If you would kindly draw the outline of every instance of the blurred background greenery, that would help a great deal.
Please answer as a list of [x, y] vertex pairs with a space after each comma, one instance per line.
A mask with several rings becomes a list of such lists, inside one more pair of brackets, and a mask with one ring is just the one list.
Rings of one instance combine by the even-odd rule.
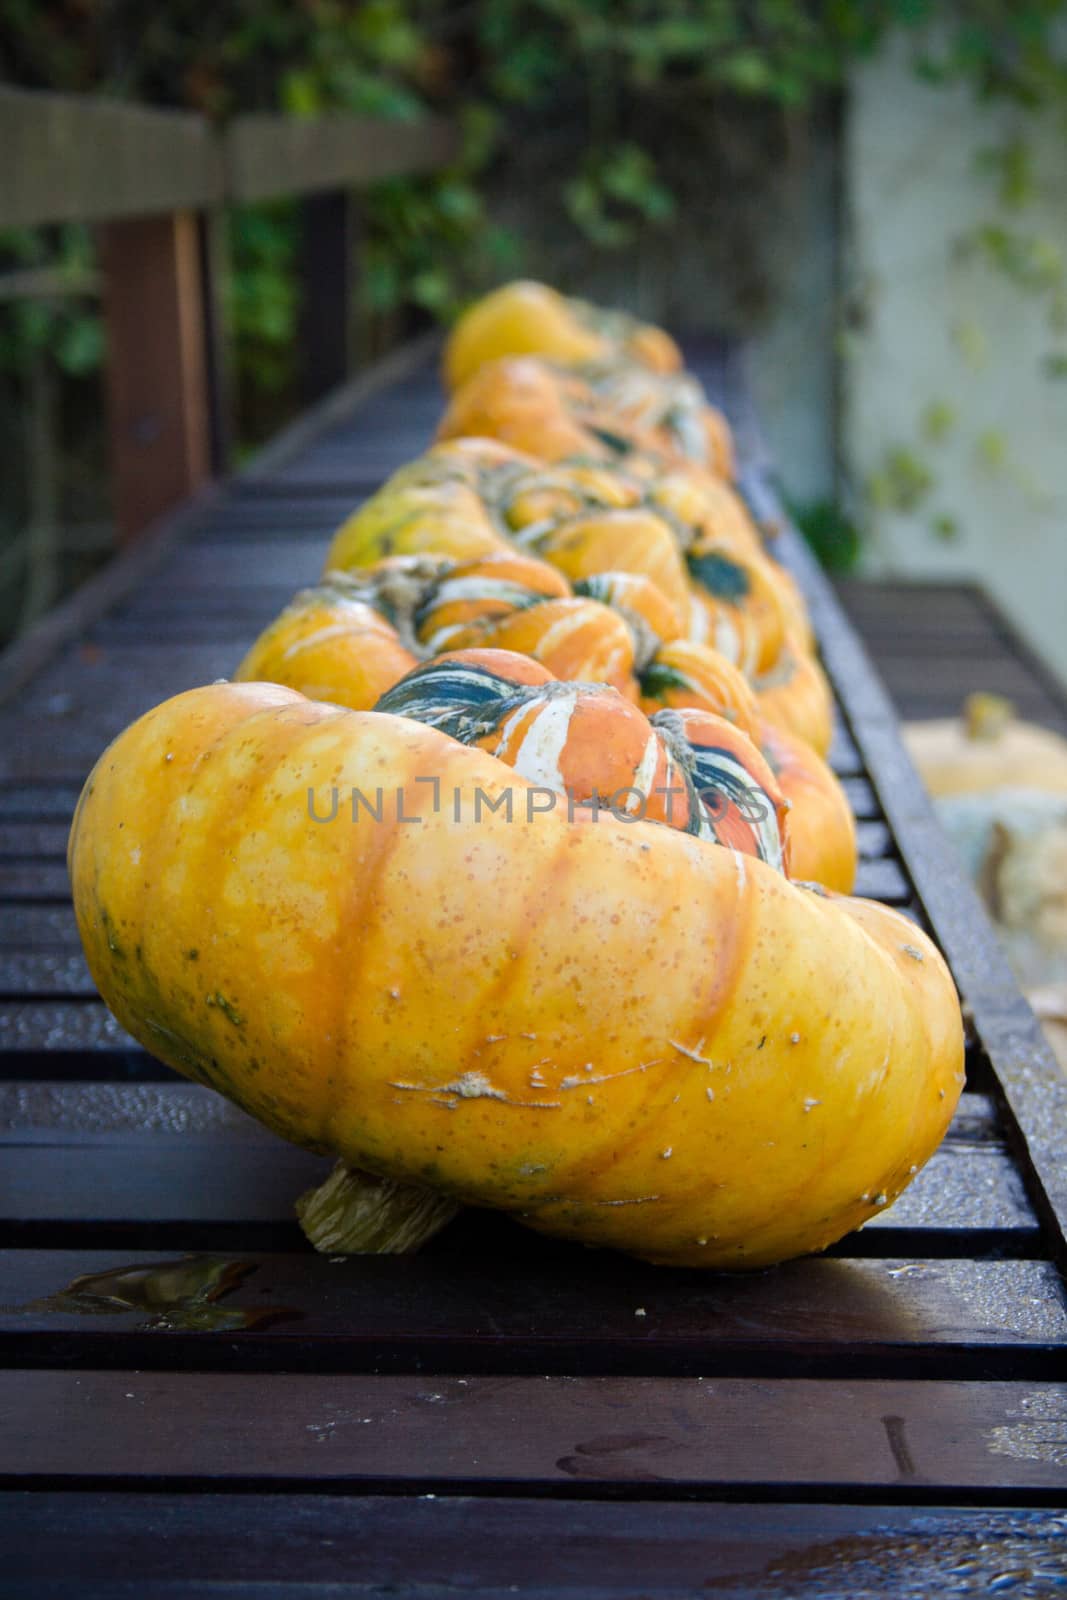
[[[1027, 110], [1067, 104], [1061, 1], [807, 0], [368, 0], [218, 0], [210, 8], [190, 0], [0, 0], [0, 74], [14, 83], [192, 109], [221, 121], [239, 112], [271, 110], [305, 118], [336, 110], [408, 120], [430, 110], [454, 119], [462, 131], [462, 153], [441, 175], [379, 184], [363, 203], [357, 348], [369, 357], [421, 322], [447, 318], [490, 283], [522, 272], [579, 290], [618, 262], [630, 283], [645, 286], [643, 309], [682, 329], [715, 324], [744, 332], [758, 326], [792, 260], [762, 224], [838, 114], [837, 95], [849, 71], [897, 33], [907, 40], [915, 71], [931, 84], [959, 86]], [[98, 559], [108, 529], [99, 379], [102, 349], [93, 242], [87, 229], [68, 228], [0, 233], [0, 272], [47, 265], [63, 287], [52, 299], [6, 294], [0, 304], [0, 458], [3, 527], [20, 527], [44, 476], [56, 516], [83, 534], [69, 542], [67, 583]], [[298, 313], [296, 208], [274, 203], [231, 212], [226, 297], [234, 362], [238, 441], [247, 450], [295, 413], [293, 346]], [[841, 504], [818, 497], [795, 510], [826, 563], [847, 568], [860, 547], [856, 521]], [[1062, 289], [1062, 263], [1040, 259], [1008, 229], [992, 227], [971, 246], [1001, 259], [1004, 271]], [[1018, 140], [984, 155], [1007, 203], [1026, 181], [1026, 144]], [[672, 264], [695, 251], [715, 294], [699, 298]], [[2, 622], [7, 631], [41, 607], [41, 596], [19, 594]], [[922, 466], [910, 461], [909, 492], [923, 493]]]

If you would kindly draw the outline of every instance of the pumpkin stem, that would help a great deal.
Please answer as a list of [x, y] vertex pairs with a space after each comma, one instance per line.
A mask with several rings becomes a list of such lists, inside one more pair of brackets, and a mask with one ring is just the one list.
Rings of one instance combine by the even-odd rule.
[[462, 1209], [457, 1202], [435, 1191], [417, 1185], [401, 1183], [352, 1168], [339, 1159], [325, 1182], [296, 1199], [295, 1207], [301, 1227], [314, 1248], [324, 1254], [411, 1254], [443, 1227]]
[[963, 717], [966, 738], [974, 741], [998, 739], [1015, 715], [1014, 703], [1002, 696], [985, 692], [977, 692], [969, 695], [964, 702]]

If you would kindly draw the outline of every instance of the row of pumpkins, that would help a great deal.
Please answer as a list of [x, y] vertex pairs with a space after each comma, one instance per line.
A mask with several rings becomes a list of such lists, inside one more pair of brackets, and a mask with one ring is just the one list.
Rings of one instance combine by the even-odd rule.
[[80, 929], [94, 980], [121, 1023], [162, 1061], [225, 1094], [288, 1139], [341, 1157], [332, 1179], [299, 1206], [308, 1236], [327, 1250], [412, 1249], [464, 1204], [501, 1208], [541, 1231], [691, 1267], [752, 1268], [825, 1247], [893, 1201], [942, 1139], [964, 1081], [958, 997], [939, 953], [905, 917], [850, 897], [856, 856], [852, 813], [827, 763], [832, 707], [800, 594], [767, 550], [734, 486], [732, 437], [664, 333], [527, 283], [494, 292], [459, 321], [446, 350], [447, 405], [434, 449], [399, 472], [337, 531], [319, 584], [301, 592], [259, 638], [230, 682], [193, 690], [150, 711], [108, 748], [87, 782], [71, 834], [70, 863]]

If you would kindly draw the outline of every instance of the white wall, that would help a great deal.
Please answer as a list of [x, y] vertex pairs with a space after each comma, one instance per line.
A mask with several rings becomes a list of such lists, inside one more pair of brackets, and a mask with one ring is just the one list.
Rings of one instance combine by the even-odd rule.
[[[904, 446], [929, 463], [937, 484], [913, 512], [877, 512], [865, 564], [875, 573], [972, 578], [981, 582], [1050, 664], [1067, 679], [1067, 380], [1042, 376], [1042, 360], [1054, 345], [1046, 298], [1029, 295], [979, 259], [953, 259], [952, 241], [975, 226], [994, 220], [1045, 237], [1067, 255], [1067, 150], [1062, 131], [1047, 124], [1030, 133], [1038, 181], [1033, 201], [1013, 214], [997, 207], [994, 184], [977, 170], [976, 155], [1028, 121], [1004, 107], [977, 104], [969, 90], [928, 85], [917, 78], [903, 49], [897, 47], [857, 72], [851, 85], [844, 157], [848, 241], [847, 278], [860, 326], [848, 336], [844, 361], [843, 450], [852, 483], [862, 487], [883, 468], [886, 450]], [[940, 444], [924, 438], [921, 417], [930, 403], [952, 408], [956, 424]], [[941, 513], [957, 519], [960, 535], [948, 544], [931, 533], [931, 521]], [[1002, 435], [1007, 457], [998, 467], [980, 443], [986, 434]]]

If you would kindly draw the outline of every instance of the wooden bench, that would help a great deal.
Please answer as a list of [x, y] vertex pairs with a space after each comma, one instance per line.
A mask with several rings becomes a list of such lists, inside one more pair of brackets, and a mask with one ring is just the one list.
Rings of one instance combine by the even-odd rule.
[[837, 595], [865, 644], [900, 716], [908, 721], [957, 716], [968, 693], [995, 693], [1011, 700], [1019, 716], [1067, 735], [1067, 693], [981, 588], [969, 583], [846, 580], [836, 583]]
[[[860, 818], [860, 891], [898, 906], [935, 933], [960, 983], [969, 1024], [967, 1091], [945, 1145], [896, 1206], [823, 1257], [734, 1278], [663, 1270], [541, 1239], [498, 1216], [467, 1212], [415, 1258], [322, 1259], [308, 1250], [293, 1220], [292, 1199], [325, 1171], [323, 1162], [280, 1143], [206, 1090], [178, 1081], [126, 1037], [95, 996], [78, 948], [62, 859], [71, 809], [91, 761], [129, 720], [164, 696], [226, 674], [296, 586], [314, 577], [338, 519], [428, 441], [441, 404], [433, 352], [419, 349], [332, 398], [235, 480], [184, 513], [9, 660], [9, 681], [21, 684], [0, 714], [0, 1168], [3, 1583], [20, 1596], [344, 1594], [611, 1596], [1053, 1594], [1066, 1579], [1067, 1402], [1063, 1378], [1067, 1092], [970, 889], [961, 879], [899, 741], [895, 713], [829, 586], [788, 526], [776, 546], [804, 586], [840, 707], [832, 758]], [[703, 342], [689, 356], [736, 426], [747, 495], [764, 518], [781, 521], [736, 351]]]

